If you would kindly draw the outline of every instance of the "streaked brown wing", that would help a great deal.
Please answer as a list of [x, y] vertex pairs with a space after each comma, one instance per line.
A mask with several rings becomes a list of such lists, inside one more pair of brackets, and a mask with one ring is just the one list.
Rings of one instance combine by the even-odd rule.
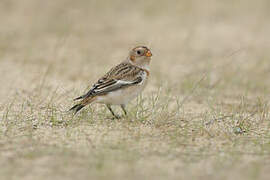
[[134, 85], [139, 83], [143, 80], [142, 79], [141, 75], [145, 72], [143, 70], [139, 68], [128, 63], [122, 63], [117, 66], [113, 68], [104, 76], [95, 83], [92, 87], [86, 94], [75, 99], [74, 100], [82, 99], [87, 98], [91, 96], [102, 95], [119, 89], [128, 86]]

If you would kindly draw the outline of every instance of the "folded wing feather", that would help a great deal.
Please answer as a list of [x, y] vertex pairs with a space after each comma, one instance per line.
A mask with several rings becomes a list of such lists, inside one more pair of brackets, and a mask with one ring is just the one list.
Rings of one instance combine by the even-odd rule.
[[[121, 69], [117, 71], [112, 71], [112, 70], [106, 74], [103, 78], [99, 79], [86, 94], [79, 97], [73, 100], [85, 99], [91, 96], [102, 95], [119, 89], [125, 87], [133, 85], [138, 84], [143, 80], [143, 75], [146, 73], [141, 69], [133, 66], [133, 67], [128, 69], [131, 71], [127, 71], [126, 70], [124, 78], [120, 73], [118, 73]], [[126, 68], [126, 65], [122, 67], [122, 68]]]

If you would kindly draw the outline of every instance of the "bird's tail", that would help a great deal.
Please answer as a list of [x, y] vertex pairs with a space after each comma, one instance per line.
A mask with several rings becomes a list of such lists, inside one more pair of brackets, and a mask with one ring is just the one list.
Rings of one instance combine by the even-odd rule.
[[71, 109], [70, 107], [69, 111], [74, 111], [74, 115], [75, 114], [81, 110], [85, 105], [79, 104], [74, 105]]
[[97, 98], [94, 97], [91, 97], [83, 99], [80, 103], [79, 103], [75, 105], [71, 108], [70, 107], [69, 111], [74, 111], [74, 115], [75, 114], [81, 110], [82, 108], [91, 103]]

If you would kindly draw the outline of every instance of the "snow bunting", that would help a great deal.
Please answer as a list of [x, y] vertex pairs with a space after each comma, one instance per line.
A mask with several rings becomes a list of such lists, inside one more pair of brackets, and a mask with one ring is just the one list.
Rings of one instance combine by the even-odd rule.
[[123, 111], [126, 115], [125, 105], [131, 100], [138, 96], [138, 95], [146, 86], [149, 75], [149, 66], [152, 55], [151, 51], [146, 46], [140, 46], [136, 47], [129, 52], [129, 55], [125, 61], [114, 67], [106, 74], [97, 81], [87, 93], [81, 96], [74, 99], [75, 100], [82, 100], [69, 110], [74, 110], [75, 114], [79, 111], [85, 106], [94, 102], [106, 104], [106, 105], [114, 117], [119, 118], [112, 110], [111, 105], [120, 105]]

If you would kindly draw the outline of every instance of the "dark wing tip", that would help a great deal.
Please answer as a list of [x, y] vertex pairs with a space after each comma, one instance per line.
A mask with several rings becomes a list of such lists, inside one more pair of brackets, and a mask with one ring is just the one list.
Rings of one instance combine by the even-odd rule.
[[81, 97], [78, 97], [72, 100], [75, 101], [83, 98], [83, 96], [79, 96]]

